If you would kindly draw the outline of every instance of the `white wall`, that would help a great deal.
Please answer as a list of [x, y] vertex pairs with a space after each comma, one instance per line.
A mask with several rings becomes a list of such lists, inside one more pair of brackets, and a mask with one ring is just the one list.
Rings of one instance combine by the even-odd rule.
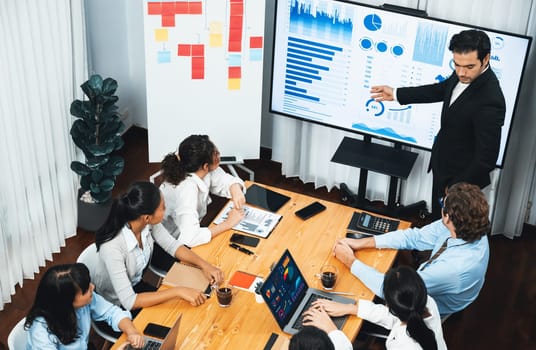
[[89, 69], [90, 74], [97, 73], [104, 77], [112, 77], [118, 81], [119, 111], [126, 116], [125, 122], [128, 127], [134, 124], [142, 127], [147, 128], [147, 118], [145, 92], [145, 72], [143, 32], [143, 0], [85, 0]]

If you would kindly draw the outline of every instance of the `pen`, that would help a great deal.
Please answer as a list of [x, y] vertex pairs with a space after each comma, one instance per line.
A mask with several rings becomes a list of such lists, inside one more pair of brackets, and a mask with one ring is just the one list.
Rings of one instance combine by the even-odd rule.
[[255, 254], [254, 252], [247, 249], [239, 245], [234, 243], [230, 243], [229, 246], [235, 249], [239, 250], [239, 251], [249, 255], [253, 255]]

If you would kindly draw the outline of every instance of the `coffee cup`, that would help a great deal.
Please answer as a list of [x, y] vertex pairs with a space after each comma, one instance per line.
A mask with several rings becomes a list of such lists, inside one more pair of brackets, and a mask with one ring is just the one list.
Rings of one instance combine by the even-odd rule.
[[338, 274], [338, 270], [336, 266], [332, 265], [323, 265], [320, 272], [320, 277], [322, 285], [322, 287], [326, 290], [332, 290], [335, 286]]
[[229, 307], [231, 303], [233, 295], [232, 290], [229, 286], [221, 286], [223, 287], [219, 287], [216, 291], [218, 302], [221, 307]]

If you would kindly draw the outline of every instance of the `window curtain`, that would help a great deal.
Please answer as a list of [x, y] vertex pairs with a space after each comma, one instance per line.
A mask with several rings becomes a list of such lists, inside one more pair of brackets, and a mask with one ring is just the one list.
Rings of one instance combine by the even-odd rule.
[[[272, 159], [282, 163], [282, 173], [287, 176], [297, 176], [305, 182], [313, 182], [317, 188], [324, 186], [330, 189], [344, 182], [356, 193], [359, 181], [359, 169], [333, 163], [330, 160], [344, 136], [360, 139], [360, 135], [280, 116], [273, 115]], [[492, 183], [485, 191], [491, 205], [495, 208], [493, 220], [494, 233], [514, 234], [519, 233], [530, 186], [527, 180], [534, 174], [534, 137], [522, 137], [522, 133], [533, 136], [536, 131], [535, 123], [529, 120], [536, 112], [533, 100], [533, 81], [534, 69], [527, 69], [519, 100], [508, 150], [504, 170], [495, 170], [492, 174]], [[464, 0], [443, 1], [438, 0], [426, 1], [390, 1], [391, 4], [416, 8], [424, 10], [432, 17], [467, 23], [520, 34], [535, 36], [534, 23], [534, 1], [517, 0], [506, 2], [498, 0], [476, 0], [468, 2]], [[427, 171], [430, 153], [426, 151], [411, 149], [419, 155], [408, 179], [401, 182], [399, 194], [400, 202], [405, 205], [425, 199], [430, 205], [432, 177]], [[368, 199], [387, 202], [389, 181], [387, 176], [369, 172], [366, 195]], [[526, 68], [534, 66], [535, 60], [532, 54]], [[360, 1], [374, 5], [379, 5], [385, 1]], [[515, 137], [517, 131], [521, 136]], [[524, 155], [519, 154], [525, 149]]]
[[[492, 228], [492, 234], [502, 234], [510, 238], [521, 235], [524, 222], [536, 224], [536, 215], [534, 215], [534, 203], [536, 203], [536, 150], [536, 100], [536, 55], [535, 51], [536, 27], [536, 1], [526, 2], [523, 15], [528, 18], [526, 33], [533, 38], [524, 76], [513, 127], [506, 155], [506, 160], [499, 184], [495, 215]], [[530, 217], [531, 205], [533, 213]]]
[[0, 2], [0, 41], [2, 45], [0, 52], [0, 148], [0, 160], [2, 167], [0, 185], [0, 264], [2, 272], [0, 276], [0, 311], [10, 301], [17, 283], [22, 286], [24, 278], [33, 278], [47, 259], [52, 261], [52, 253], [59, 252], [67, 237], [76, 235], [78, 178], [70, 169], [70, 162], [76, 156], [69, 132], [72, 120], [69, 111], [70, 103], [81, 94], [79, 85], [87, 79], [87, 68], [83, 0], [61, 0], [49, 1], [27, 0], [5, 0]]

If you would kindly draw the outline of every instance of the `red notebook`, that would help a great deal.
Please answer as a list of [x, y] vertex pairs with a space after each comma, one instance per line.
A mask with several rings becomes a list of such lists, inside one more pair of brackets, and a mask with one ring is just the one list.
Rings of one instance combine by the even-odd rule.
[[247, 272], [241, 271], [236, 271], [230, 279], [229, 284], [237, 288], [253, 292], [254, 294], [257, 283], [262, 283], [262, 278], [253, 274]]

